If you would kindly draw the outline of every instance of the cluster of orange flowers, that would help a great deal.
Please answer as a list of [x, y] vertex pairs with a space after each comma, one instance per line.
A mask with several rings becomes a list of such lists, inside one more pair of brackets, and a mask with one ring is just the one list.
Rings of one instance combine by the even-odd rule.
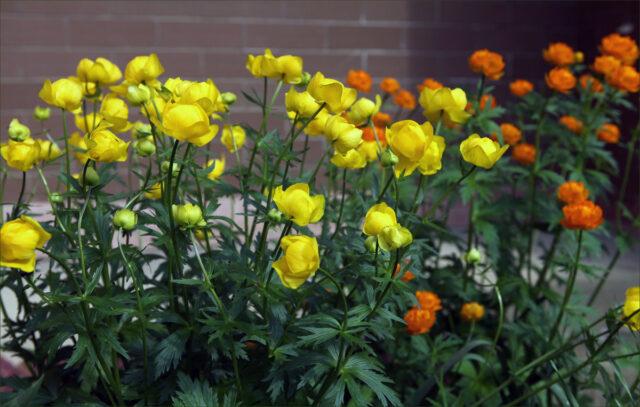
[[432, 328], [436, 321], [437, 314], [442, 308], [441, 301], [438, 295], [429, 291], [416, 291], [416, 296], [418, 304], [417, 306], [413, 307], [405, 314], [404, 319], [407, 325], [407, 330], [410, 335], [418, 335], [426, 333]]
[[563, 218], [561, 224], [568, 229], [589, 230], [595, 229], [604, 222], [602, 208], [593, 202], [588, 200], [589, 192], [582, 182], [574, 181], [569, 181], [562, 184], [557, 191], [557, 198], [566, 205], [563, 208]]
[[502, 56], [498, 53], [486, 49], [482, 49], [474, 52], [469, 58], [469, 66], [472, 71], [481, 74], [487, 78], [493, 80], [498, 80], [504, 73], [505, 64]]

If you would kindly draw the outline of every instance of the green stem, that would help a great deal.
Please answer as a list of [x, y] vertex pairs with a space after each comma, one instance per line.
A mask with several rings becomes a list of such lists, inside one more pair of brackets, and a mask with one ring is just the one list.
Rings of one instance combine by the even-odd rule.
[[17, 218], [24, 194], [26, 183], [26, 172], [22, 170], [21, 187], [18, 198], [11, 214], [11, 219], [13, 219]]
[[453, 184], [448, 187], [448, 188], [431, 207], [427, 212], [423, 218], [427, 220], [433, 215], [438, 208], [441, 203], [461, 184], [461, 182], [473, 173], [477, 167], [473, 166], [464, 174]]
[[[65, 151], [65, 158], [66, 180], [66, 192], [69, 193], [71, 187], [70, 180], [71, 175], [70, 162], [70, 155], [68, 139], [68, 133], [66, 119], [66, 109], [61, 109], [62, 113], [63, 135], [64, 139]], [[67, 207], [70, 208], [71, 204], [71, 198], [69, 195], [67, 198]]]
[[395, 177], [393, 171], [391, 171], [388, 179], [383, 188], [379, 194], [376, 200], [377, 203], [381, 202], [387, 190], [390, 186]]
[[414, 194], [412, 207], [411, 208], [411, 212], [414, 213], [418, 209], [420, 205], [419, 206], [418, 198], [424, 183], [425, 178], [424, 174], [421, 173], [419, 177], [418, 185]]
[[347, 169], [345, 168], [343, 171], [341, 195], [338, 218], [337, 218], [335, 230], [331, 237], [331, 241], [335, 238], [338, 233], [342, 219], [346, 192]]

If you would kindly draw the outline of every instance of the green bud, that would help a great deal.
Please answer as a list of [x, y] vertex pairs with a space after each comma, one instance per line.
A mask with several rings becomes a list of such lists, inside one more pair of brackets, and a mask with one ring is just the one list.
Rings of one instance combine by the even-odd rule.
[[56, 192], [54, 192], [49, 195], [49, 201], [52, 203], [61, 203], [63, 202], [63, 198], [61, 194]]
[[465, 261], [469, 264], [475, 264], [481, 261], [482, 257], [481, 253], [477, 249], [473, 248], [470, 250], [465, 255]]
[[310, 81], [311, 79], [311, 75], [310, 73], [305, 71], [302, 75], [301, 82], [296, 86], [302, 87], [306, 87]]
[[135, 122], [131, 131], [132, 137], [136, 139], [145, 138], [151, 135], [152, 133], [151, 125], [149, 124], [144, 123], [140, 122]]
[[25, 140], [29, 138], [31, 134], [30, 129], [24, 124], [20, 123], [18, 119], [15, 118], [11, 120], [8, 129], [8, 133], [11, 140], [20, 142]]
[[268, 212], [267, 216], [270, 222], [277, 223], [281, 222], [282, 221], [283, 215], [278, 209], [274, 208], [273, 208]]
[[33, 114], [34, 118], [40, 121], [44, 121], [50, 118], [50, 114], [51, 114], [50, 108], [46, 107], [35, 106]]
[[381, 162], [383, 167], [389, 167], [393, 166], [399, 162], [399, 160], [397, 156], [389, 149], [386, 149], [381, 155]]
[[[163, 161], [161, 164], [161, 171], [164, 173], [168, 173], [169, 171], [170, 166], [170, 162], [168, 161]], [[172, 175], [175, 176], [179, 173], [179, 166], [177, 163], [173, 163], [172, 170]]]
[[146, 85], [142, 84], [136, 85], [130, 85], [127, 89], [127, 98], [130, 103], [135, 106], [139, 106], [143, 104], [148, 101], [151, 97], [151, 91]]
[[115, 212], [113, 219], [113, 224], [118, 228], [122, 229], [126, 231], [131, 231], [136, 227], [137, 221], [137, 214], [131, 210], [127, 209], [120, 209]]
[[137, 153], [139, 155], [143, 157], [151, 156], [152, 155], [156, 152], [156, 148], [153, 142], [146, 139], [142, 139], [135, 142], [134, 141], [134, 146]]
[[364, 243], [366, 249], [371, 253], [375, 253], [378, 245], [377, 242], [377, 237], [375, 236], [371, 236], [367, 237]]
[[[86, 172], [84, 175], [84, 180], [86, 181], [86, 185], [95, 186], [99, 184], [100, 182], [100, 177], [99, 175], [93, 167], [87, 167]], [[81, 172], [79, 181], [80, 181], [81, 185], [83, 181], [83, 175]]]
[[172, 205], [172, 212], [174, 219], [179, 226], [185, 228], [189, 228], [199, 226], [201, 227], [206, 226], [206, 222], [204, 220], [202, 215], [202, 211], [199, 206], [188, 203], [181, 205]]
[[237, 99], [237, 97], [234, 93], [230, 92], [223, 92], [221, 95], [221, 99], [224, 104], [227, 105], [231, 105], [235, 103]]

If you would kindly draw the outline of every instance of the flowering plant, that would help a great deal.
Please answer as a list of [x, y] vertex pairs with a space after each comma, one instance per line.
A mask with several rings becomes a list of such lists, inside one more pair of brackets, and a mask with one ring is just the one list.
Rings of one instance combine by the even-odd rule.
[[[246, 69], [262, 82], [262, 91], [243, 93], [262, 113], [259, 127], [233, 121], [234, 94], [220, 91], [214, 82], [161, 77], [165, 70], [156, 54], [134, 57], [123, 70], [105, 58], [80, 60], [75, 76], [45, 82], [38, 96], [61, 113], [64, 133], [56, 139], [45, 129], [51, 108], [36, 108], [33, 116], [44, 125], [38, 134], [15, 119], [0, 150], [9, 170], [22, 173], [21, 192], [0, 230], [0, 253], [4, 348], [22, 359], [31, 375], [1, 379], [11, 390], [0, 397], [11, 405], [79, 404], [207, 406], [226, 405], [423, 405], [427, 403], [467, 405], [584, 404], [595, 389], [613, 404], [630, 404], [639, 396], [638, 377], [628, 384], [620, 364], [638, 362], [639, 342], [619, 340], [623, 328], [640, 329], [640, 288], [629, 288], [624, 306], [612, 303], [604, 316], [595, 319], [590, 308], [618, 258], [632, 247], [633, 239], [626, 225], [639, 219], [624, 203], [640, 127], [628, 134], [619, 127], [622, 109], [633, 109], [628, 96], [639, 91], [638, 48], [632, 39], [614, 34], [602, 40], [602, 53], [589, 68], [567, 44], [550, 44], [543, 57], [553, 65], [545, 79], [547, 89], [536, 91], [533, 83], [521, 79], [509, 85], [515, 102], [506, 107], [497, 104], [490, 81], [501, 80], [506, 64], [498, 53], [480, 49], [469, 58], [470, 69], [480, 74], [477, 89], [448, 88], [430, 77], [418, 86], [419, 98], [392, 77], [380, 81], [380, 96], [358, 97], [373, 90], [372, 78], [364, 71], [349, 71], [346, 82], [304, 71], [300, 56], [248, 55]], [[27, 172], [36, 172], [50, 203], [44, 213], [36, 213], [24, 193]], [[600, 281], [588, 299], [574, 295], [577, 275], [592, 276]], [[610, 237], [615, 235], [614, 255], [606, 268], [583, 262], [584, 257], [606, 256]], [[619, 189], [612, 182], [621, 171], [609, 145], [628, 150]], [[287, 123], [285, 133], [272, 128], [283, 92]], [[460, 206], [469, 213], [464, 235], [450, 224]], [[18, 315], [8, 313], [3, 298], [9, 290], [18, 298]], [[324, 136], [323, 151], [312, 158], [308, 139]], [[63, 168], [54, 180], [45, 170], [59, 161]], [[615, 199], [609, 222], [601, 208]], [[228, 154], [214, 153], [216, 136]], [[128, 182], [117, 171], [127, 166]], [[72, 117], [77, 131], [67, 131]]]

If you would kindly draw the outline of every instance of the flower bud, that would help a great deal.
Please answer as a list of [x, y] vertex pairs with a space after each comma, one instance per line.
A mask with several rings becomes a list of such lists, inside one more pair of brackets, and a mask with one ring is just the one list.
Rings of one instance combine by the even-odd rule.
[[178, 225], [184, 228], [188, 228], [198, 226], [202, 226], [206, 225], [202, 215], [202, 211], [199, 206], [188, 203], [181, 205], [172, 205], [172, 213], [175, 220]]
[[365, 247], [370, 253], [374, 253], [376, 252], [377, 244], [377, 237], [375, 236], [368, 236], [365, 241], [364, 243]]
[[50, 112], [51, 114], [50, 108], [46, 107], [35, 106], [34, 110], [33, 115], [35, 119], [42, 121], [44, 121], [50, 118]]
[[221, 96], [222, 102], [226, 105], [231, 105], [235, 103], [237, 99], [237, 97], [234, 93], [230, 92], [224, 92], [219, 96]]
[[8, 129], [9, 138], [14, 141], [20, 142], [25, 140], [29, 138], [31, 134], [29, 129], [25, 124], [20, 123], [18, 119], [13, 118], [10, 123]]
[[580, 51], [576, 51], [574, 54], [574, 62], [577, 63], [582, 63], [584, 60], [584, 53]]
[[473, 248], [470, 250], [465, 255], [465, 261], [469, 264], [475, 264], [481, 261], [482, 257], [481, 253], [477, 249]]
[[[169, 170], [170, 166], [170, 162], [168, 161], [163, 161], [161, 165], [161, 170], [163, 173], [167, 173]], [[175, 176], [178, 174], [179, 170], [179, 166], [177, 163], [173, 163], [172, 170], [172, 175]]]
[[[86, 181], [86, 185], [93, 186], [97, 186], [100, 182], [100, 177], [99, 175], [93, 167], [87, 167], [86, 171], [84, 175], [84, 180]], [[82, 185], [83, 179], [83, 175], [81, 172], [79, 180]]]
[[129, 209], [120, 209], [115, 212], [113, 219], [113, 224], [118, 228], [122, 229], [126, 231], [130, 231], [134, 229], [137, 223], [137, 214]]
[[302, 73], [301, 82], [297, 84], [297, 86], [302, 87], [306, 87], [310, 81], [311, 79], [311, 75], [310, 73], [305, 71], [305, 72]]
[[393, 166], [399, 162], [399, 159], [389, 148], [382, 153], [381, 158], [381, 162], [384, 168], [385, 167], [389, 167]]
[[63, 202], [63, 198], [61, 194], [56, 192], [54, 192], [49, 195], [49, 202], [57, 204], [57, 203], [61, 203]]
[[269, 221], [274, 223], [278, 223], [282, 221], [283, 214], [277, 209], [276, 208], [272, 208], [268, 213], [267, 218], [268, 216]]
[[132, 85], [127, 88], [127, 98], [130, 103], [135, 106], [138, 106], [143, 104], [149, 100], [151, 96], [151, 91], [146, 85], [142, 84]]
[[134, 146], [136, 151], [139, 156], [146, 157], [152, 155], [156, 152], [156, 148], [153, 142], [145, 139], [135, 141]]

